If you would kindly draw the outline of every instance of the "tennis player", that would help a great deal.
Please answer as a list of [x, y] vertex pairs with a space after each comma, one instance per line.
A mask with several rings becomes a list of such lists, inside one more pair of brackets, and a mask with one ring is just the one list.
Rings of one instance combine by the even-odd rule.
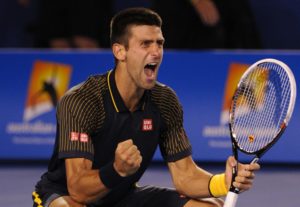
[[[81, 207], [85, 206], [92, 207], [96, 206], [103, 207], [192, 207], [222, 206], [222, 201], [218, 197], [225, 196], [230, 185], [232, 174], [232, 167], [237, 164], [233, 157], [228, 158], [225, 173], [213, 175], [197, 166], [191, 156], [191, 146], [183, 127], [183, 115], [182, 108], [174, 91], [169, 87], [157, 82], [158, 71], [163, 57], [164, 38], [161, 29], [162, 22], [158, 14], [149, 9], [139, 8], [132, 8], [120, 12], [111, 20], [111, 41], [112, 51], [115, 58], [115, 68], [104, 74], [92, 76], [66, 93], [59, 103], [57, 109], [57, 135], [53, 154], [48, 167], [48, 171], [42, 176], [33, 193], [34, 207]], [[161, 153], [169, 168], [175, 188], [171, 189], [152, 186], [138, 186], [138, 182], [150, 163], [157, 146], [161, 148]], [[254, 172], [260, 168], [258, 164], [245, 165], [239, 164], [239, 173], [233, 185], [244, 191], [251, 187], [254, 177]]]

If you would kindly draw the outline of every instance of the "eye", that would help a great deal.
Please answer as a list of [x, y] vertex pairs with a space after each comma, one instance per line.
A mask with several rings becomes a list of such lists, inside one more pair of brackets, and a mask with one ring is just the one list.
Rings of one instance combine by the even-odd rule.
[[147, 40], [142, 42], [142, 47], [145, 47], [146, 48], [150, 46], [152, 42], [152, 41]]
[[164, 40], [158, 40], [157, 43], [159, 47], [163, 47], [164, 44]]

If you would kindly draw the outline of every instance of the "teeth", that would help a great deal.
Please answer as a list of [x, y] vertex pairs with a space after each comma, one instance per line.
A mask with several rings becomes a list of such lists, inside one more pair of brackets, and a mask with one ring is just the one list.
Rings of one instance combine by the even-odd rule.
[[157, 63], [148, 63], [145, 67], [152, 70], [156, 70], [155, 69], [157, 65]]
[[156, 67], [157, 65], [157, 63], [148, 63], [150, 64], [146, 64], [151, 67]]

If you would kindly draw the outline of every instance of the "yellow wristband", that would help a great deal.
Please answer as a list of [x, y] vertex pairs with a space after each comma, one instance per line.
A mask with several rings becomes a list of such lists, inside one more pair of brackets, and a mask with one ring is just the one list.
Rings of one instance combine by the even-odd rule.
[[228, 191], [227, 187], [226, 186], [225, 175], [224, 173], [222, 174], [217, 174], [211, 177], [210, 181], [209, 182], [209, 191], [212, 196], [217, 197], [221, 197], [226, 195]]

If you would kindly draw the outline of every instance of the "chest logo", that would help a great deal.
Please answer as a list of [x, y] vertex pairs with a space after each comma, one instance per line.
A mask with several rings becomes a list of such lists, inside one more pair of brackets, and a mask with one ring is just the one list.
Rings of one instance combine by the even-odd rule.
[[153, 129], [153, 124], [152, 119], [143, 119], [142, 127], [142, 131], [152, 131]]

